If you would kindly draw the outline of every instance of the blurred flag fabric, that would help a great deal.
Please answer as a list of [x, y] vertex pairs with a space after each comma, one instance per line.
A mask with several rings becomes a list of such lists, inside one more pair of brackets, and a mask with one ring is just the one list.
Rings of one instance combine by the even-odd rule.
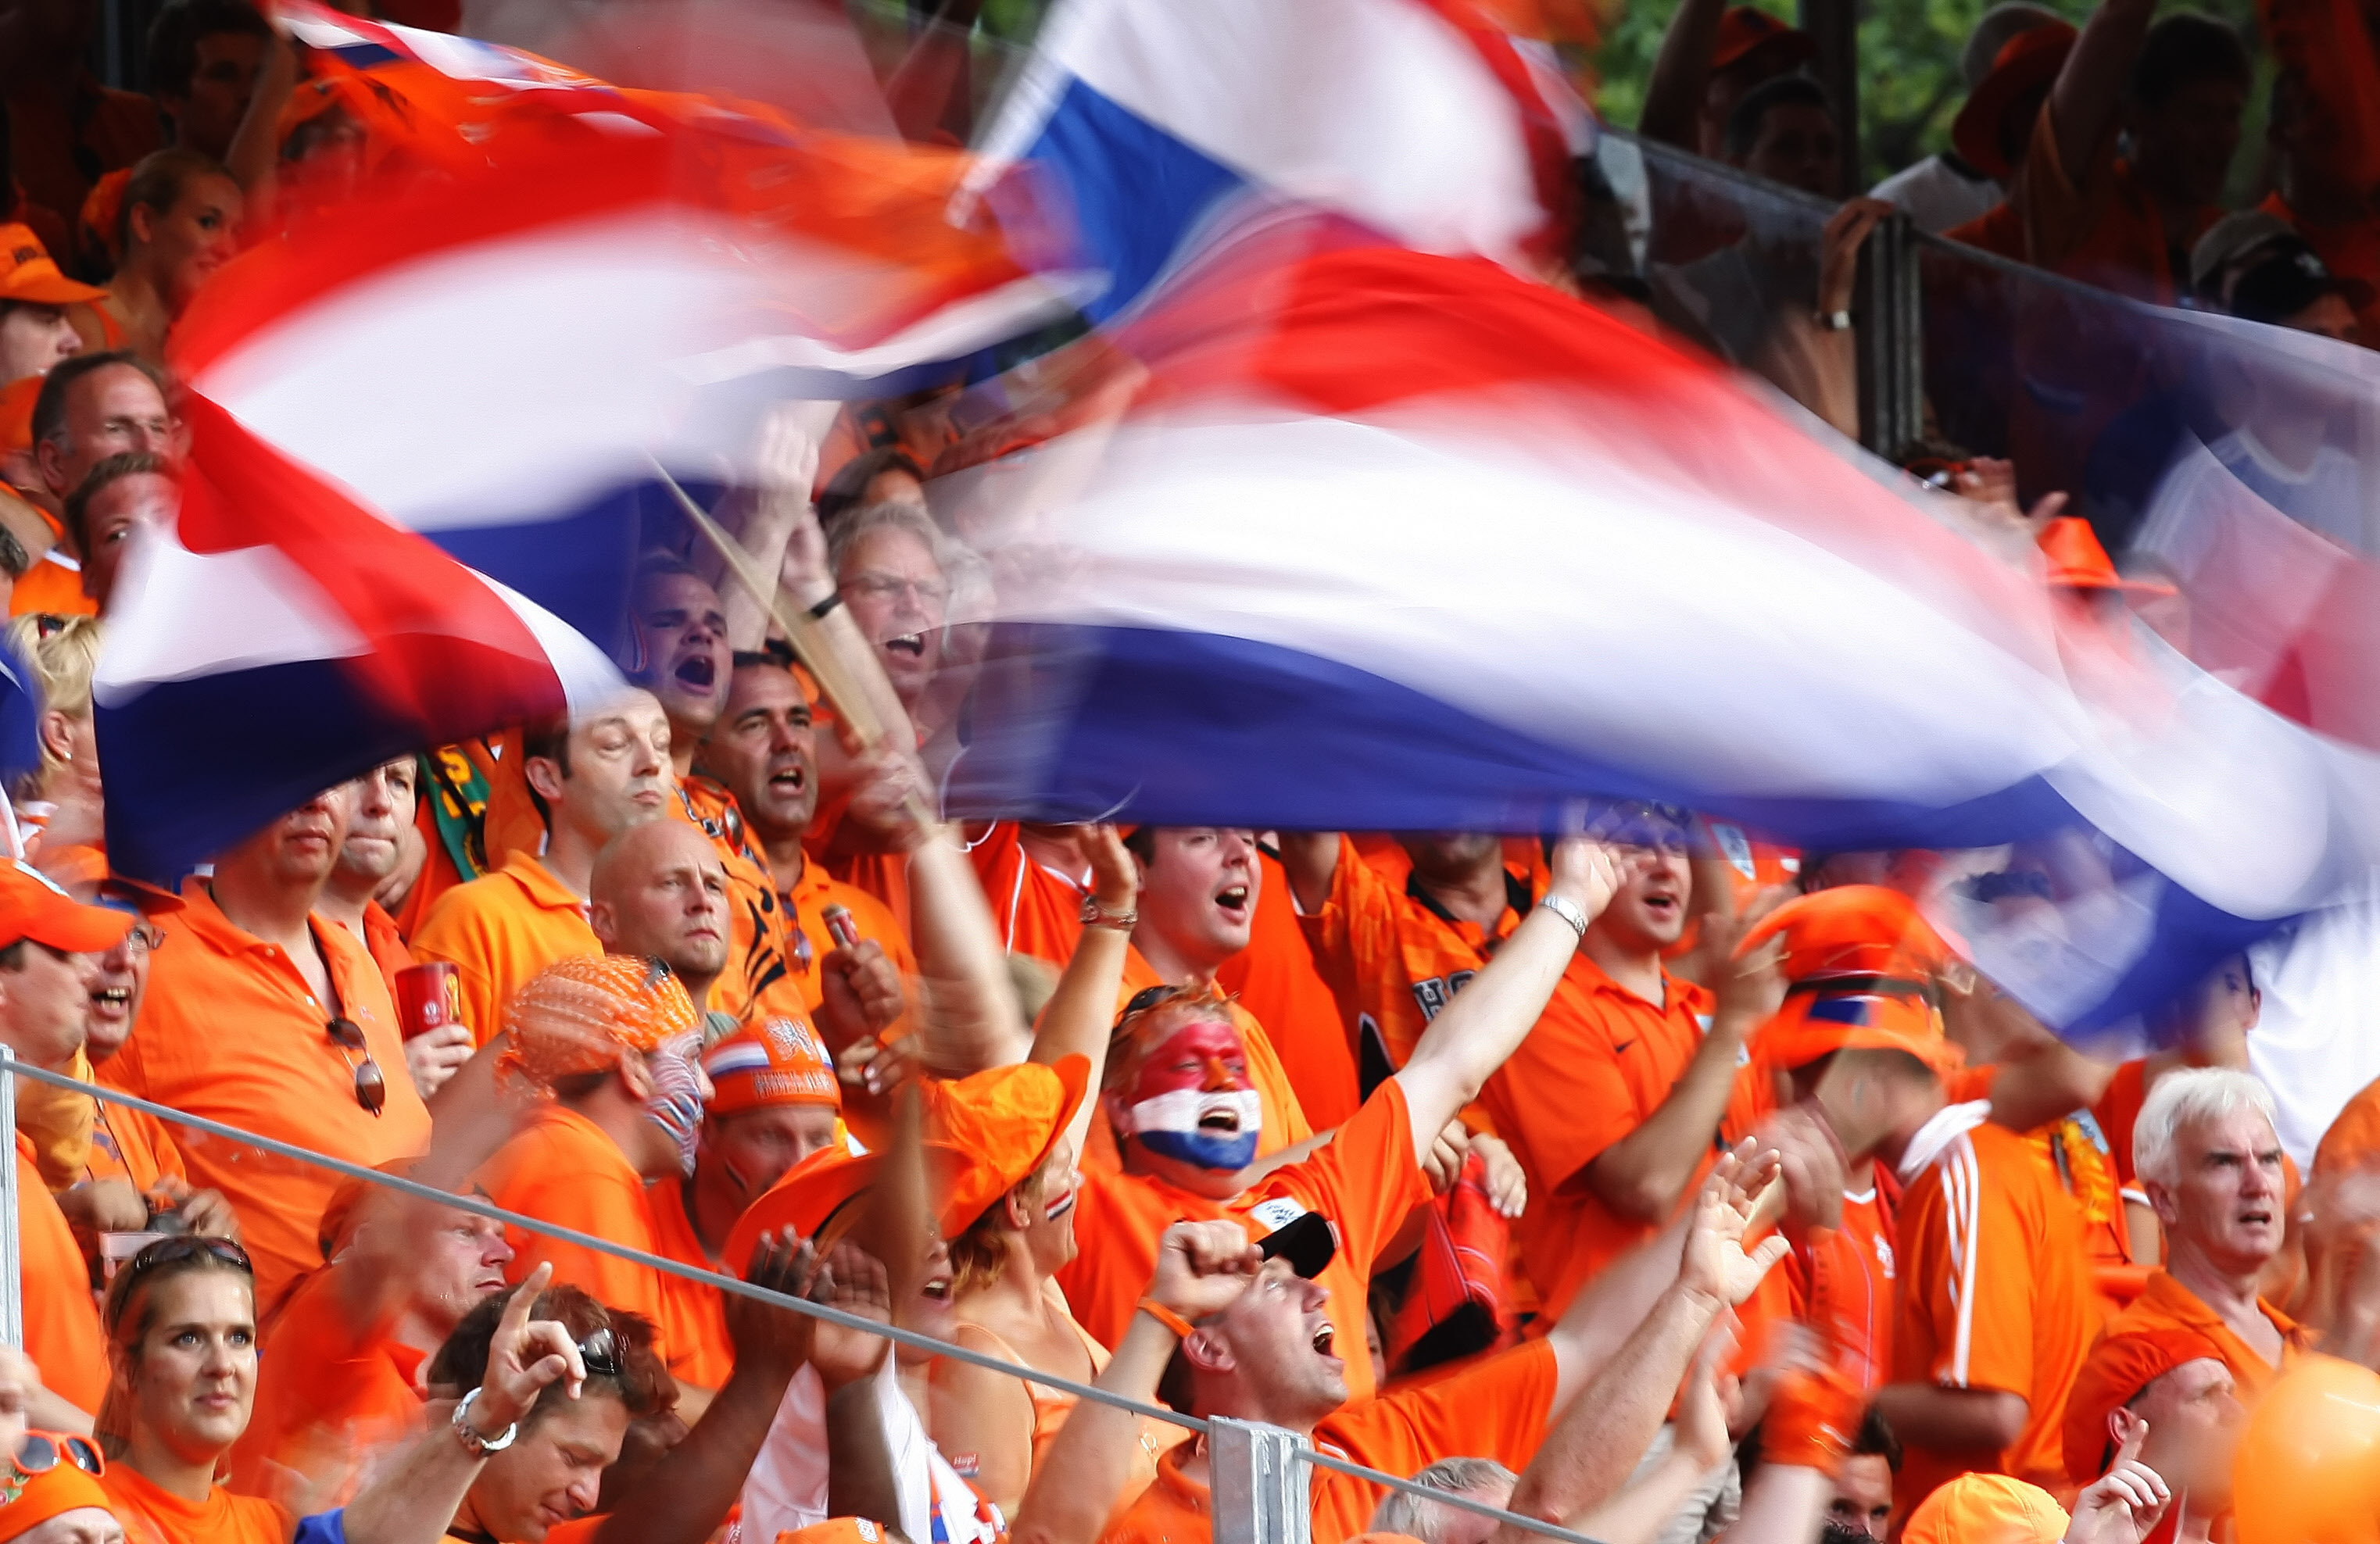
[[[2060, 626], [2038, 578], [1944, 525], [1709, 365], [1485, 261], [1358, 247], [1208, 265], [1121, 337], [1153, 375], [1080, 497], [992, 542], [1005, 627], [987, 661], [977, 737], [953, 774], [956, 807], [1033, 818], [1362, 829], [1548, 829], [1572, 800], [1615, 797], [1672, 801], [1815, 850], [1982, 847], [2069, 834], [2104, 860], [2106, 883], [2055, 942], [2057, 971], [2023, 973], [2031, 1007], [2067, 1030], [2100, 1029], [2174, 994], [2213, 956], [2323, 900], [2380, 852], [2349, 766], [2295, 726], [2178, 659], [2141, 663]], [[1969, 918], [1961, 931], [2000, 955], [2044, 952], [2018, 916]]]
[[967, 189], [980, 194], [1022, 162], [1046, 172], [1069, 199], [1087, 265], [1108, 273], [1109, 286], [1085, 311], [1096, 322], [1125, 313], [1226, 226], [1276, 206], [1338, 214], [1381, 239], [1418, 249], [1520, 262], [1556, 231], [1585, 115], [1567, 85], [1468, 0], [1063, 0], [1044, 21], [1033, 52], [989, 130]]

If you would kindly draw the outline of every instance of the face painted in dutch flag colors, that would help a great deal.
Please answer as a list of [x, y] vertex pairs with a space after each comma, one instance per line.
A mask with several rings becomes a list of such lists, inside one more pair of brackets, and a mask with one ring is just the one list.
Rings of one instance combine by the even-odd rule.
[[1244, 1046], [1234, 1027], [1220, 1020], [1189, 1023], [1177, 1030], [1151, 1053], [1134, 1083], [1128, 1130], [1151, 1152], [1211, 1170], [1236, 1171], [1253, 1162], [1261, 1128], [1261, 1102], [1248, 1077]]

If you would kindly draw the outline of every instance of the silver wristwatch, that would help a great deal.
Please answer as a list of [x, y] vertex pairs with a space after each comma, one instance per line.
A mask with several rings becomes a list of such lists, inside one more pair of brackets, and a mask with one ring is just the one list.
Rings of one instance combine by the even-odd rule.
[[480, 1459], [511, 1446], [517, 1434], [517, 1422], [509, 1425], [498, 1435], [492, 1437], [483, 1436], [471, 1423], [470, 1414], [482, 1390], [474, 1388], [455, 1405], [451, 1423], [458, 1441], [470, 1456]]
[[1588, 919], [1576, 904], [1562, 897], [1549, 892], [1537, 902], [1538, 906], [1550, 911], [1572, 927], [1582, 942], [1588, 924]]

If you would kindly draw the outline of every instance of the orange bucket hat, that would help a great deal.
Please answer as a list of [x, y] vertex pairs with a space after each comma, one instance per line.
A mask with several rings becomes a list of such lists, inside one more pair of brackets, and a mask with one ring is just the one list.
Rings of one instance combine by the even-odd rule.
[[966, 1156], [963, 1165], [954, 1175], [946, 1210], [964, 1227], [970, 1226], [1010, 1190], [1042, 1166], [1087, 1096], [1089, 1061], [1083, 1055], [1067, 1055], [1052, 1065], [1027, 1063], [993, 1068], [957, 1080], [927, 1082], [927, 1116], [932, 1136]]

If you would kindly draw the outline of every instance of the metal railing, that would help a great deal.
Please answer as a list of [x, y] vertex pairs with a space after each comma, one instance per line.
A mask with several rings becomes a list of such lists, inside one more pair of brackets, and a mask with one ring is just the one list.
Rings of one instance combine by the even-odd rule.
[[[1570, 1544], [1599, 1544], [1574, 1531], [1317, 1452], [1304, 1433], [1226, 1417], [1200, 1418], [802, 1298], [791, 1297], [735, 1277], [637, 1250], [613, 1241], [505, 1210], [478, 1197], [451, 1192], [25, 1063], [0, 1045], [0, 1130], [13, 1132], [18, 1077], [151, 1115], [163, 1121], [413, 1198], [850, 1329], [1198, 1433], [1207, 1441], [1215, 1544], [1311, 1544], [1310, 1473], [1315, 1466]], [[22, 1277], [17, 1221], [21, 1166], [12, 1140], [0, 1161], [0, 1330], [10, 1345], [22, 1347]]]

